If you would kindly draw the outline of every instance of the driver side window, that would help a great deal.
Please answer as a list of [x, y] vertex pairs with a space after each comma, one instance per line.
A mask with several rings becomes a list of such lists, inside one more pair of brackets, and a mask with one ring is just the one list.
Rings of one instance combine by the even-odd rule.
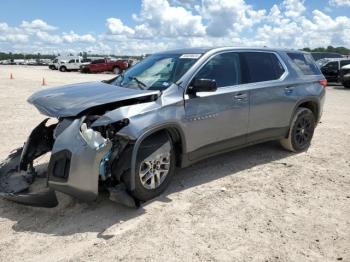
[[208, 79], [215, 80], [218, 88], [237, 85], [241, 83], [241, 78], [240, 59], [238, 53], [231, 52], [229, 53], [223, 53], [215, 56], [204, 65], [197, 74], [195, 78], [198, 79]]

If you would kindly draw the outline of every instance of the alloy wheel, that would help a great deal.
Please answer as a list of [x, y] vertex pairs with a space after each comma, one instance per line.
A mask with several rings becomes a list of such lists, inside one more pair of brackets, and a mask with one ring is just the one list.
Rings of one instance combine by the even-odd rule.
[[313, 133], [313, 126], [310, 118], [306, 117], [302, 117], [297, 121], [296, 125], [295, 134], [294, 132], [295, 141], [300, 148], [301, 146], [301, 148], [307, 145], [310, 141], [312, 137]]
[[139, 173], [140, 180], [143, 187], [149, 190], [157, 189], [164, 181], [169, 172], [170, 166], [170, 161], [171, 157], [170, 152], [164, 152], [155, 156], [150, 159], [145, 160], [141, 162]]

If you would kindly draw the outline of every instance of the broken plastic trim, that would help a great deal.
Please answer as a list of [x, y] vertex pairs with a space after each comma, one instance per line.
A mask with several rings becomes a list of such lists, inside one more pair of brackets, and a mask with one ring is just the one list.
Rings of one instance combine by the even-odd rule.
[[32, 166], [33, 160], [42, 155], [50, 151], [53, 147], [54, 141], [53, 133], [57, 125], [57, 123], [49, 126], [45, 126], [49, 118], [44, 119], [38, 126], [34, 128], [29, 137], [23, 148], [19, 165], [19, 169], [27, 172], [28, 166]]
[[35, 193], [16, 193], [18, 194], [10, 193], [0, 193], [0, 197], [1, 196], [6, 199], [12, 201], [25, 205], [33, 206], [38, 207], [52, 208], [57, 206], [58, 204], [57, 198], [54, 190], [50, 189], [51, 188], [47, 188], [43, 190]]
[[49, 119], [47, 118], [34, 128], [27, 140], [23, 148], [18, 149], [9, 155], [7, 159], [0, 164], [0, 196], [8, 200], [16, 202], [21, 204], [39, 207], [53, 207], [57, 206], [58, 202], [54, 191], [48, 188], [42, 190], [34, 193], [28, 191], [30, 186], [35, 180], [36, 172], [33, 166], [33, 160], [42, 155], [52, 150], [54, 141], [53, 134], [57, 124], [46, 126], [46, 124]]

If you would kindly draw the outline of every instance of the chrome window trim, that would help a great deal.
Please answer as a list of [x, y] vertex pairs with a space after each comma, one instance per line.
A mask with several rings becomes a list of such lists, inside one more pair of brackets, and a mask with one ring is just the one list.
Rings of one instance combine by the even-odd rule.
[[219, 87], [217, 91], [213, 92], [202, 92], [205, 97], [204, 93], [206, 94], [208, 93], [213, 95], [218, 94], [220, 90], [225, 89], [249, 86], [257, 86], [261, 84], [278, 83], [284, 81], [287, 76], [289, 75], [289, 71], [288, 68], [283, 60], [278, 53], [279, 52], [268, 50], [255, 50], [229, 49], [230, 50], [225, 50], [217, 51], [209, 56], [205, 61], [203, 61], [199, 67], [195, 69], [191, 76], [187, 82], [184, 91], [185, 98], [188, 98], [187, 94], [187, 90], [189, 87], [193, 79], [200, 70], [213, 58], [218, 55], [225, 53], [235, 53], [254, 52], [265, 53], [274, 54], [277, 58], [281, 64], [285, 71], [284, 72], [279, 79], [264, 81], [248, 83], [233, 85], [234, 86], [229, 86]]

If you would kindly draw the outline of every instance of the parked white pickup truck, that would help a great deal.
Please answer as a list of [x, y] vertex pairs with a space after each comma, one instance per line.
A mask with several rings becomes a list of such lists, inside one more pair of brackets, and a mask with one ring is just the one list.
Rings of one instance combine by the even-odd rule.
[[61, 61], [60, 66], [59, 64], [58, 69], [62, 72], [71, 71], [75, 71], [79, 70], [82, 65], [86, 65], [91, 63], [91, 59], [84, 59], [81, 57], [74, 57], [76, 58], [72, 58], [67, 61]]
[[61, 64], [63, 64], [67, 62], [69, 60], [65, 58], [56, 57], [56, 58], [52, 60], [49, 64], [49, 68], [53, 70], [58, 70]]

